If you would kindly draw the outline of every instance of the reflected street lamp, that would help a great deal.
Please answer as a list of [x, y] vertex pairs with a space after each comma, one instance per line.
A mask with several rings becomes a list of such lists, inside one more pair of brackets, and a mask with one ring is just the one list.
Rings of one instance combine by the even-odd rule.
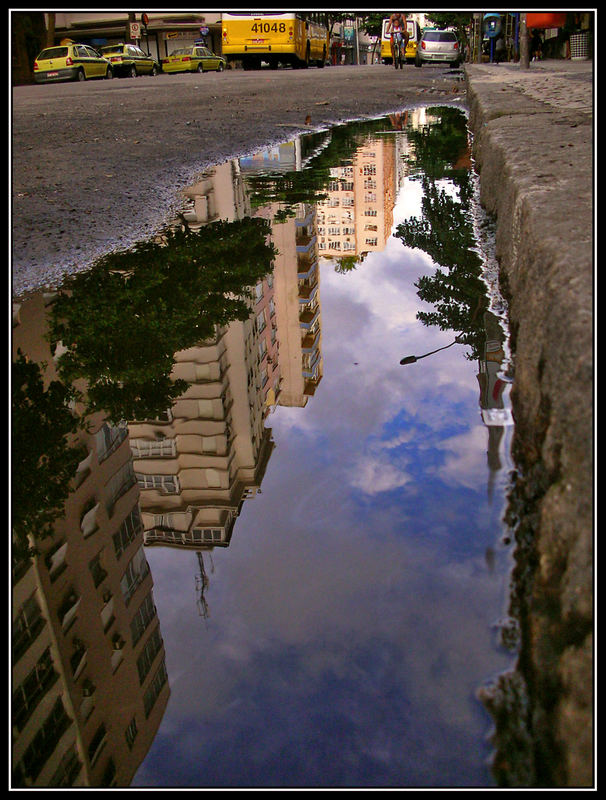
[[405, 357], [400, 360], [400, 364], [403, 365], [414, 363], [419, 360], [439, 351], [447, 349], [457, 343], [463, 343], [463, 334], [459, 334], [450, 344], [445, 346], [429, 352], [420, 356], [415, 356], [413, 355]]

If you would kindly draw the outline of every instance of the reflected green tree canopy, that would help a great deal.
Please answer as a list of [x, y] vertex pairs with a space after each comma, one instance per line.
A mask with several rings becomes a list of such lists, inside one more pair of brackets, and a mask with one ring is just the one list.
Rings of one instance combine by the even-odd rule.
[[31, 543], [50, 534], [54, 521], [63, 515], [65, 502], [69, 494], [69, 485], [79, 463], [86, 456], [86, 447], [72, 445], [71, 440], [82, 424], [68, 406], [76, 397], [75, 390], [56, 379], [44, 388], [42, 366], [30, 360], [19, 350], [12, 367], [12, 445], [14, 457], [12, 463], [12, 498], [13, 559], [25, 558]]
[[237, 319], [246, 320], [250, 314], [248, 295], [252, 286], [271, 270], [275, 251], [269, 239], [270, 227], [266, 220], [246, 218], [235, 222], [220, 221], [195, 232], [180, 229], [167, 231], [159, 240], [141, 243], [131, 250], [107, 255], [92, 270], [68, 278], [53, 306], [49, 326], [53, 343], [61, 341], [68, 349], [58, 360], [58, 369], [65, 383], [85, 378], [88, 412], [104, 410], [112, 420], [152, 418], [164, 412], [188, 385], [170, 378], [176, 352], [194, 345], [213, 335], [216, 327]]
[[458, 168], [457, 164], [468, 149], [466, 120], [458, 109], [444, 108], [433, 111], [429, 124], [407, 132], [411, 149], [409, 164], [421, 172], [420, 179], [423, 190], [421, 217], [412, 217], [397, 226], [395, 234], [408, 247], [420, 249], [427, 253], [439, 267], [432, 276], [422, 276], [416, 284], [419, 298], [435, 306], [435, 311], [417, 313], [417, 317], [425, 324], [461, 333], [463, 342], [473, 348], [467, 358], [475, 360], [479, 357], [485, 336], [483, 325], [483, 313], [488, 305], [485, 283], [482, 279], [482, 261], [477, 251], [470, 206], [473, 188], [468, 168]]

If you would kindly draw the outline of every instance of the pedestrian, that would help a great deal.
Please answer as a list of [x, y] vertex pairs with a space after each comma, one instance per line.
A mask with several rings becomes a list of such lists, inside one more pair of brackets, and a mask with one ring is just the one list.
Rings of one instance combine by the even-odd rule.
[[540, 30], [533, 28], [530, 43], [530, 61], [542, 59], [542, 40]]
[[[405, 12], [393, 12], [390, 17], [385, 32], [390, 35], [392, 56], [394, 65], [397, 69], [399, 61], [401, 68], [405, 61], [405, 53], [409, 38], [407, 27], [407, 18]], [[396, 60], [395, 53], [395, 49], [396, 45], [400, 47], [403, 52], [402, 58]]]

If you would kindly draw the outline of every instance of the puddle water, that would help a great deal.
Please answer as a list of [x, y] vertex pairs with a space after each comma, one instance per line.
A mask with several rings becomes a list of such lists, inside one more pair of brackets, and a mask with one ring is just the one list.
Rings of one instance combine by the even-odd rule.
[[510, 371], [505, 315], [490, 254], [490, 227], [479, 212], [464, 115], [456, 109], [437, 106], [331, 129], [211, 168], [187, 191], [174, 226], [128, 253], [112, 254], [96, 268], [16, 304], [14, 324], [13, 577], [13, 779], [16, 786], [255, 787], [491, 787], [491, 718], [478, 698], [479, 687], [511, 667], [517, 643], [505, 614], [512, 551], [502, 522], [510, 473]]

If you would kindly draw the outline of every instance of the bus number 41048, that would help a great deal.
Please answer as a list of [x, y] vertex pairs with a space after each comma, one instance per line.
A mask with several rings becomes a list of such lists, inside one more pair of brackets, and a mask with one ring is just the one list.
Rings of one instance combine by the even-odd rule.
[[267, 22], [263, 23], [254, 22], [251, 28], [252, 32], [257, 33], [268, 33], [272, 32], [277, 33], [282, 33], [286, 32], [286, 25], [284, 22], [278, 23], [277, 22], [271, 23]]

